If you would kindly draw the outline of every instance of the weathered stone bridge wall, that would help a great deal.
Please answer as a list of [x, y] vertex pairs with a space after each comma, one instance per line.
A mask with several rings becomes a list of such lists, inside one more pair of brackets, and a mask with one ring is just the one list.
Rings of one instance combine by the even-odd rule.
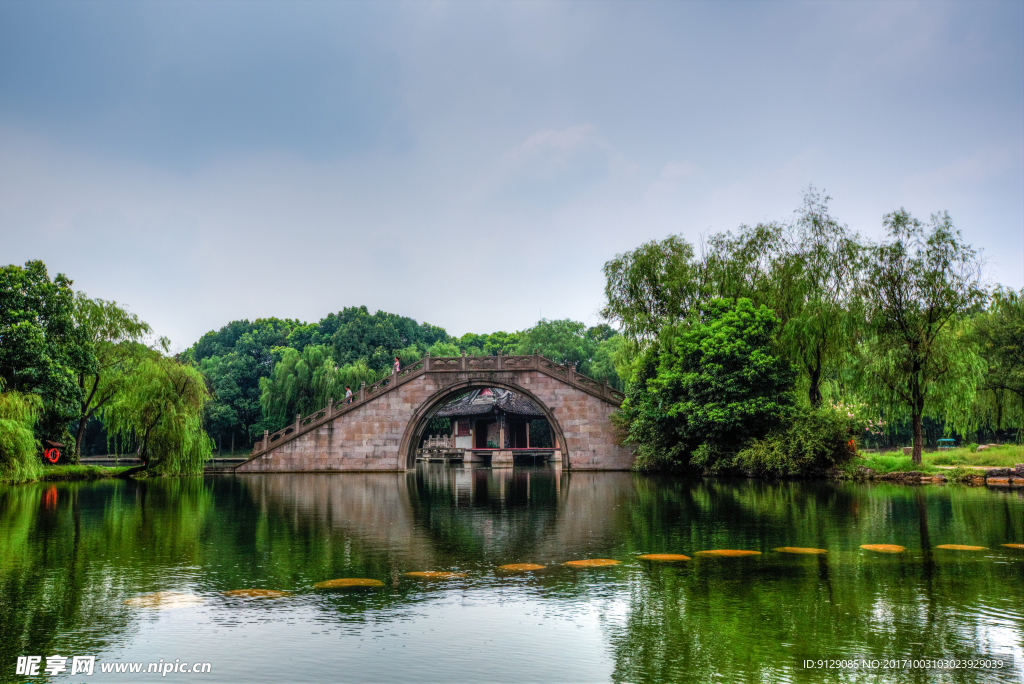
[[397, 375], [362, 390], [353, 405], [331, 406], [267, 437], [255, 447], [253, 457], [236, 468], [236, 472], [394, 471], [414, 467], [414, 451], [421, 441], [423, 427], [436, 408], [463, 392], [479, 387], [501, 387], [526, 395], [543, 408], [557, 438], [563, 466], [576, 469], [628, 470], [633, 458], [629, 450], [616, 444], [616, 434], [609, 417], [622, 400], [622, 394], [539, 356], [499, 357], [425, 358]]

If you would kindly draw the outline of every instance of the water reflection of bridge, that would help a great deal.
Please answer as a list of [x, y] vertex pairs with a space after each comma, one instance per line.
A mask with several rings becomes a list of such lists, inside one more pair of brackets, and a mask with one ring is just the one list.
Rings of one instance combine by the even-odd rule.
[[293, 521], [297, 527], [326, 526], [366, 548], [385, 554], [399, 563], [426, 567], [456, 561], [509, 561], [530, 556], [538, 562], [557, 562], [615, 545], [625, 521], [619, 517], [636, 493], [631, 473], [571, 473], [552, 467], [497, 469], [423, 465], [408, 473], [299, 474], [246, 476], [242, 481], [260, 508]]

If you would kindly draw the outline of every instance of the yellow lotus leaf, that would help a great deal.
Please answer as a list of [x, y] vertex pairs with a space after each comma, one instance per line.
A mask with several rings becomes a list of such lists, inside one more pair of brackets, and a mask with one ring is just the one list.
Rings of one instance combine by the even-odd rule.
[[711, 550], [699, 551], [697, 555], [708, 557], [744, 557], [748, 556], [761, 555], [762, 552], [750, 550], [741, 550], [721, 549], [719, 550]]
[[645, 554], [637, 557], [642, 560], [661, 562], [674, 562], [689, 561], [690, 557], [680, 554], [657, 553], [659, 554]]
[[775, 551], [779, 552], [795, 554], [807, 554], [811, 555], [818, 554], [826, 554], [827, 550], [823, 549], [798, 547], [779, 547], [774, 549]]
[[159, 591], [127, 599], [124, 603], [129, 606], [161, 610], [181, 608], [201, 604], [205, 602], [203, 598], [192, 594], [164, 591]]
[[530, 571], [544, 569], [546, 566], [527, 563], [521, 563], [519, 564], [510, 564], [499, 566], [498, 569], [503, 571], [512, 572], [517, 572]]
[[314, 588], [320, 590], [340, 589], [357, 588], [368, 588], [383, 587], [384, 583], [380, 580], [363, 578], [340, 578], [321, 582], [314, 585]]
[[404, 574], [407, 577], [419, 579], [442, 579], [463, 578], [467, 575], [461, 573], [438, 571], [418, 571], [414, 572], [408, 572]]
[[897, 545], [887, 544], [869, 544], [865, 545], [861, 545], [861, 548], [872, 551], [883, 553], [900, 553], [905, 551], [905, 547]]
[[621, 562], [617, 560], [607, 559], [588, 559], [584, 560], [578, 560], [566, 562], [562, 564], [572, 567], [602, 567], [616, 565]]
[[951, 544], [937, 545], [935, 548], [940, 549], [963, 551], [976, 551], [987, 550], [987, 547], [966, 545]]
[[225, 596], [247, 598], [279, 598], [292, 595], [292, 592], [266, 589], [237, 589], [223, 592]]

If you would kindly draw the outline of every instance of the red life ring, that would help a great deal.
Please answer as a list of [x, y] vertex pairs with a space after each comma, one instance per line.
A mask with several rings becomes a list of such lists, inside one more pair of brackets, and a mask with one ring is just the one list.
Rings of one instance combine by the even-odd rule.
[[44, 451], [44, 457], [51, 463], [55, 464], [59, 461], [60, 453], [58, 449], [54, 448], [51, 448]]

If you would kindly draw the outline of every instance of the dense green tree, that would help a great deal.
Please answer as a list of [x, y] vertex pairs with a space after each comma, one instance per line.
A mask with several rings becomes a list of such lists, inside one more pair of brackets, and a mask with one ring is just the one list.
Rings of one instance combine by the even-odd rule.
[[427, 352], [433, 357], [452, 357], [461, 355], [462, 352], [457, 344], [449, 342], [436, 342], [427, 349]]
[[981, 286], [981, 267], [975, 251], [963, 241], [947, 213], [935, 214], [927, 226], [902, 209], [885, 216], [884, 222], [891, 240], [869, 248], [863, 284], [870, 334], [861, 350], [865, 373], [863, 392], [890, 417], [909, 416], [913, 430], [913, 463], [920, 463], [923, 444], [922, 419], [927, 414], [962, 416], [971, 404], [983, 367], [966, 330], [965, 317], [983, 303], [986, 295]]
[[246, 320], [233, 321], [217, 331], [209, 331], [190, 349], [186, 352], [186, 356], [198, 363], [211, 356], [223, 356], [233, 351], [241, 338], [248, 335], [248, 346], [261, 348], [266, 355], [275, 347], [288, 346], [288, 338], [295, 329], [304, 326], [300, 321], [268, 318], [250, 322]]
[[626, 348], [627, 342], [623, 336], [617, 334], [597, 343], [591, 359], [583, 365], [581, 373], [601, 382], [606, 382], [611, 386], [621, 391], [625, 388], [624, 377], [628, 376], [628, 361], [626, 357]]
[[696, 262], [694, 248], [681, 236], [670, 236], [662, 241], [651, 241], [630, 252], [618, 255], [604, 265], [606, 303], [601, 312], [603, 317], [619, 326], [627, 340], [642, 347], [655, 341], [665, 325], [677, 323], [685, 319], [706, 296], [700, 265]]
[[145, 359], [148, 351], [140, 342], [153, 331], [146, 323], [114, 302], [88, 298], [81, 292], [75, 298], [74, 323], [86, 352], [81, 357], [75, 372], [80, 397], [72, 461], [77, 462], [82, 450], [82, 443], [87, 425], [99, 411], [120, 393], [132, 374]]
[[780, 322], [767, 307], [755, 307], [750, 300], [742, 297], [735, 303], [722, 299], [712, 300], [704, 310], [703, 321], [665, 326], [656, 343], [649, 346], [639, 361], [636, 380], [630, 387], [619, 418], [627, 433], [627, 440], [637, 446], [639, 468], [717, 469], [730, 465], [736, 452], [778, 427], [793, 405], [793, 372], [789, 364], [774, 351], [774, 338]]
[[80, 391], [75, 381], [75, 368], [86, 365], [88, 351], [74, 324], [75, 296], [71, 288], [72, 281], [62, 274], [50, 279], [42, 261], [29, 261], [22, 267], [11, 265], [0, 268], [0, 376], [9, 391], [30, 392], [40, 395], [45, 403], [36, 429], [49, 438], [64, 442], [67, 422], [77, 415]]
[[330, 316], [325, 330], [334, 328], [330, 337], [335, 361], [340, 365], [352, 363], [360, 359], [366, 359], [375, 372], [390, 368], [398, 351], [414, 345], [423, 350], [436, 342], [448, 340], [448, 335], [443, 329], [424, 323], [419, 325], [415, 320], [380, 311], [370, 316], [366, 306], [345, 308], [335, 316]]
[[502, 331], [487, 334], [466, 333], [455, 341], [461, 350], [472, 356], [491, 355], [501, 354], [508, 355], [516, 354], [521, 337], [521, 333], [509, 333]]
[[538, 352], [545, 357], [560, 364], [570, 365], [579, 370], [581, 365], [590, 359], [596, 347], [596, 341], [586, 336], [587, 329], [583, 323], [568, 319], [556, 320], [541, 319], [535, 326], [522, 332], [516, 353], [526, 355]]

